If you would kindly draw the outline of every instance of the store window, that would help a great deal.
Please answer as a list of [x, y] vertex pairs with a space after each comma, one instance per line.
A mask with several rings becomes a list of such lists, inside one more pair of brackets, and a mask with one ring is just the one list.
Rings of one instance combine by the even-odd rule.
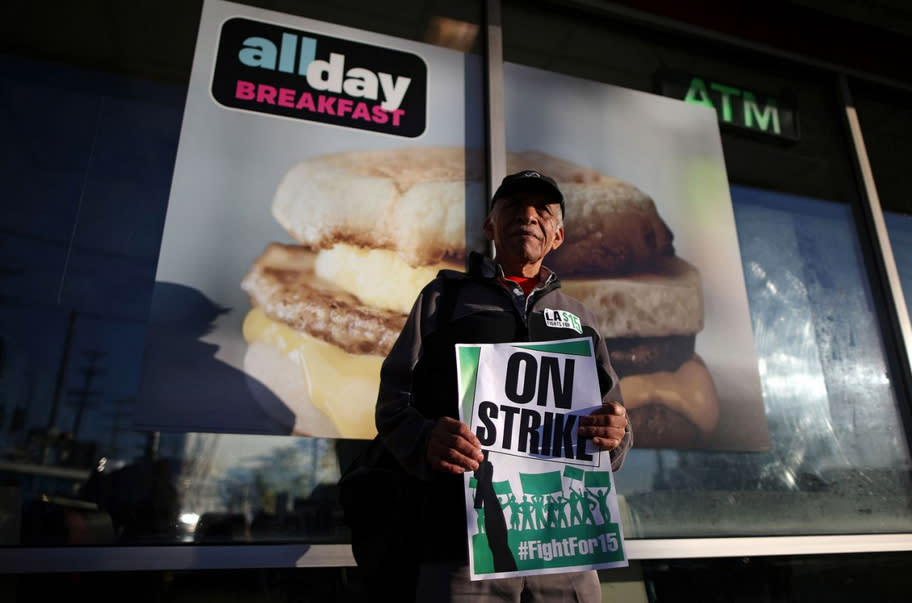
[[[455, 197], [483, 201], [480, 4], [408, 1], [397, 8], [362, 2], [211, 2], [130, 3], [113, 7], [105, 3], [12, 3], [3, 7], [4, 32], [0, 55], [5, 191], [0, 259], [0, 429], [0, 546], [34, 546], [267, 542], [347, 542], [334, 487], [341, 470], [359, 450], [361, 433], [342, 437], [325, 417], [326, 432], [302, 427], [285, 404], [234, 405], [232, 396], [253, 390], [220, 330], [227, 318], [238, 314], [237, 328], [251, 305], [239, 282], [269, 242], [292, 243], [292, 237], [270, 215], [269, 203], [284, 173], [307, 155], [447, 146], [456, 168], [473, 174], [454, 181]], [[312, 77], [326, 94], [310, 96], [263, 80], [250, 101], [335, 118], [302, 130], [300, 115], [262, 116], [255, 107], [218, 105], [231, 124], [215, 123], [197, 108], [212, 101], [207, 80], [223, 23], [261, 29], [240, 33], [247, 73], [280, 73], [303, 80], [308, 77], [304, 55], [314, 44], [335, 44], [337, 59], [318, 48], [310, 62], [325, 61]], [[157, 357], [166, 369], [149, 380], [149, 343], [164, 340], [172, 345]], [[238, 261], [225, 278], [218, 261], [225, 256]], [[234, 100], [248, 100], [246, 88], [235, 81]], [[196, 265], [195, 280], [180, 280], [181, 270]], [[420, 83], [426, 96], [411, 100]], [[149, 414], [150, 395], [160, 412]]]
[[[3, 546], [204, 542], [346, 542], [332, 485], [362, 439], [291, 436], [295, 418], [274, 405], [226, 410], [214, 404], [197, 428], [162, 424], [168, 413], [135, 424], [142, 412], [144, 346], [149, 337], [149, 311], [190, 308], [200, 333], [178, 352], [201, 349], [216, 362], [209, 323], [225, 317], [225, 303], [180, 288], [156, 307], [156, 276], [165, 264], [176, 271], [200, 261], [197, 237], [220, 237], [229, 251], [244, 246], [249, 233], [221, 215], [175, 230], [168, 221], [200, 204], [168, 205], [176, 185], [189, 188], [250, 159], [256, 146], [224, 140], [227, 158], [196, 163], [201, 178], [179, 170], [181, 148], [204, 138], [183, 138], [193, 100], [206, 91], [192, 90], [199, 30], [212, 5], [264, 22], [290, 25], [297, 54], [314, 26], [335, 39], [354, 29], [367, 34], [357, 42], [422, 56], [436, 79], [459, 89], [431, 107], [460, 106], [445, 117], [451, 134], [433, 131], [408, 146], [452, 146], [459, 129], [463, 147], [482, 151], [481, 3], [404, 2], [396, 9], [354, 0], [339, 2], [196, 2], [125, 6], [15, 3], [4, 7], [0, 61], [4, 158], [4, 209], [0, 261], [0, 499], [7, 520], [0, 531]], [[880, 302], [873, 296], [854, 211], [859, 203], [833, 75], [594, 13], [536, 3], [503, 3], [508, 166], [536, 164], [582, 181], [617, 178], [651, 199], [670, 232], [689, 298], [703, 297], [702, 315], [690, 310], [678, 332], [652, 331], [641, 337], [676, 353], [671, 373], [687, 364], [720, 397], [717, 415], [677, 415], [679, 441], [641, 438], [618, 477], [627, 538], [904, 532], [910, 527], [907, 441], [878, 324]], [[865, 94], [858, 88], [859, 111], [901, 273], [909, 209], [899, 192], [903, 100], [892, 92]], [[472, 173], [458, 194], [484, 202], [480, 154], [462, 165]], [[248, 62], [300, 71], [300, 62], [282, 62], [283, 36], [268, 59], [261, 44]], [[258, 178], [239, 178], [217, 191], [228, 199], [255, 190]], [[252, 244], [262, 247], [289, 234], [270, 221]], [[241, 138], [262, 131], [244, 107], [236, 107]], [[253, 89], [254, 102], [291, 102], [267, 86]], [[342, 135], [314, 136], [327, 152], [345, 152]], [[648, 270], [597, 277], [629, 279], [614, 292], [626, 293]], [[242, 293], [212, 272], [200, 272], [198, 282]], [[287, 166], [274, 165], [262, 190], [277, 188]], [[219, 137], [218, 124], [192, 120], [196, 132]], [[221, 386], [246, 388], [233, 372]], [[373, 150], [395, 147], [388, 131]], [[322, 83], [332, 85], [333, 64], [328, 59]], [[348, 88], [366, 94], [364, 74]], [[439, 77], [444, 62], [460, 77]], [[172, 355], [182, 366], [201, 357]], [[639, 334], [622, 334], [619, 351]], [[71, 531], [73, 516], [89, 529]], [[384, 92], [402, 91], [391, 77]], [[659, 291], [674, 281], [664, 272]]]
[[[589, 10], [556, 16], [546, 3], [503, 3], [507, 161], [538, 161], [555, 170], [570, 170], [589, 190], [579, 195], [612, 200], [611, 211], [645, 229], [637, 213], [660, 217], [671, 233], [674, 251], [635, 265], [587, 266], [568, 262], [561, 272], [566, 287], [612, 317], [619, 299], [629, 300], [625, 307], [650, 308], [654, 321], [633, 315], [623, 324], [607, 319], [603, 325], [637, 434], [635, 447], [616, 480], [630, 512], [626, 537], [650, 538], [835, 534], [909, 531], [909, 450], [884, 343], [879, 333], [881, 303], [875, 298], [855, 215], [859, 202], [835, 75], [664, 30], [642, 26]], [[576, 225], [568, 200], [567, 248], [601, 218], [590, 211]], [[689, 310], [673, 315], [655, 299], [674, 299]], [[655, 223], [643, 232], [663, 232]]]

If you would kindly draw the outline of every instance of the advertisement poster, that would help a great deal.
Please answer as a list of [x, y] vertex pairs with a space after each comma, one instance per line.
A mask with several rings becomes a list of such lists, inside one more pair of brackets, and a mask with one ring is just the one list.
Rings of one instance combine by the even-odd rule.
[[397, 336], [420, 289], [442, 268], [464, 268], [466, 248], [483, 248], [481, 234], [484, 206], [482, 71], [479, 57], [430, 45], [216, 0], [205, 0], [201, 18], [159, 258], [135, 421], [139, 429], [304, 435], [355, 438], [372, 438], [380, 364]]
[[634, 430], [634, 447], [755, 451], [769, 450], [770, 442], [744, 278], [717, 117], [712, 109], [642, 92], [508, 63], [505, 67], [505, 110], [508, 171], [532, 166], [556, 178], [566, 198], [565, 244], [544, 261], [561, 276], [563, 291], [585, 303], [598, 316]]
[[[135, 416], [136, 429], [371, 438], [375, 432], [373, 416], [381, 362], [395, 340], [419, 291], [442, 268], [463, 269], [467, 250], [486, 250], [481, 227], [486, 211], [482, 58], [440, 47], [216, 0], [205, 0], [203, 7], [163, 234]], [[530, 167], [554, 176], [567, 198], [566, 243], [545, 261], [561, 278], [565, 290], [598, 314], [640, 448], [767, 450], [769, 439], [737, 240], [717, 124], [714, 111], [672, 99], [507, 63], [504, 73], [508, 173]]]
[[485, 458], [476, 472], [464, 474], [465, 483], [470, 571], [472, 580], [627, 566], [609, 453], [598, 449], [589, 440], [578, 435], [579, 418], [602, 405], [592, 340], [582, 338], [543, 343], [457, 345], [458, 382], [461, 420], [469, 425], [480, 441]]

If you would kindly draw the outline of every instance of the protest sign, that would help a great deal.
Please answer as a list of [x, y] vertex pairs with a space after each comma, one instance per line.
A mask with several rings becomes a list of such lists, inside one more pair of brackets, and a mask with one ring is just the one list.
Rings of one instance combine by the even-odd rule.
[[591, 338], [582, 338], [551, 342], [466, 345], [457, 345], [457, 364], [460, 400], [460, 417], [480, 439], [485, 459], [474, 473], [465, 473], [468, 542], [472, 580], [627, 566], [609, 453], [598, 449], [589, 439], [579, 435], [579, 419], [602, 404]]

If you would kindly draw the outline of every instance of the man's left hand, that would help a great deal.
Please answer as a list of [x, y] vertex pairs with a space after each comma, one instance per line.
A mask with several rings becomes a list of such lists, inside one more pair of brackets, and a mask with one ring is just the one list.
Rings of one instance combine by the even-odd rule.
[[618, 402], [603, 403], [602, 406], [588, 415], [580, 417], [580, 423], [579, 432], [582, 436], [590, 438], [595, 445], [606, 450], [612, 450], [618, 447], [623, 439], [628, 422], [625, 407]]

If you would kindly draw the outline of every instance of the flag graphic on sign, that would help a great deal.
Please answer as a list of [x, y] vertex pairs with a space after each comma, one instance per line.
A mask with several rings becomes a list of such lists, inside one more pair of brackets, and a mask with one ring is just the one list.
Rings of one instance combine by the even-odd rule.
[[562, 490], [562, 486], [561, 475], [559, 471], [554, 471], [549, 473], [539, 474], [530, 474], [520, 473], [520, 477], [523, 492], [530, 495], [543, 494], [550, 494]]

